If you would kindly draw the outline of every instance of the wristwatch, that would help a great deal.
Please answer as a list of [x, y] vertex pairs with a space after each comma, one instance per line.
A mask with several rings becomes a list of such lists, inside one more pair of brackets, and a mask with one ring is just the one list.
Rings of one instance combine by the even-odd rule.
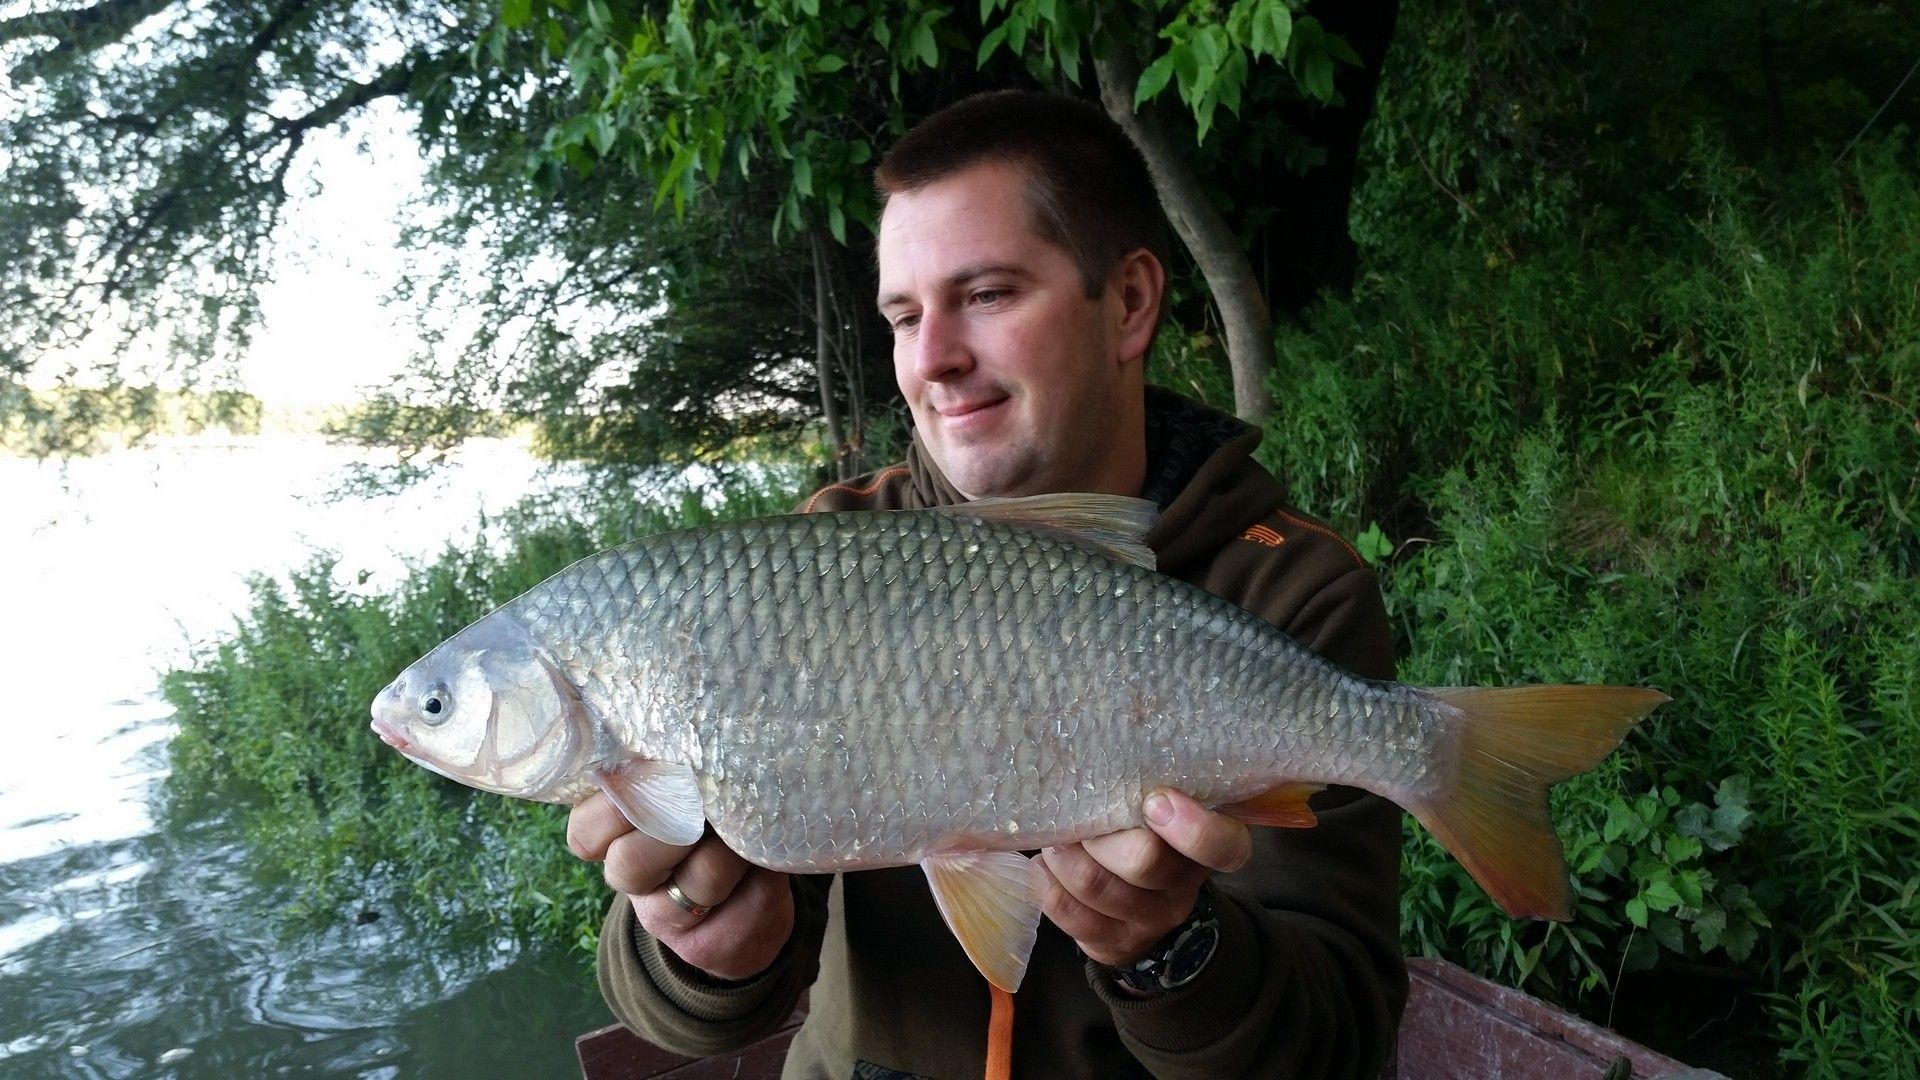
[[1219, 940], [1219, 923], [1208, 890], [1203, 887], [1187, 920], [1175, 928], [1144, 956], [1130, 965], [1108, 967], [1117, 982], [1130, 989], [1143, 994], [1159, 994], [1188, 984], [1201, 973], [1217, 948]]

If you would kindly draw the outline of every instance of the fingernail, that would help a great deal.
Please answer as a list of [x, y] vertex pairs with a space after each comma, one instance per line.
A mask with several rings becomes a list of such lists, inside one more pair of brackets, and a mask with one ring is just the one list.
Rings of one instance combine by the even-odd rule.
[[1163, 793], [1154, 793], [1148, 797], [1144, 805], [1144, 812], [1148, 820], [1155, 825], [1166, 825], [1171, 821], [1174, 815], [1174, 809], [1170, 800]]

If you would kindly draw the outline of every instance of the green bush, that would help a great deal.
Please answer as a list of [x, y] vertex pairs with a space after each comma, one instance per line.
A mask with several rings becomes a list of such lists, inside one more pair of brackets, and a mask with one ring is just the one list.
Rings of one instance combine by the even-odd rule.
[[1608, 1018], [1623, 974], [1672, 967], [1758, 987], [1780, 1063], [1829, 1076], [1920, 1073], [1920, 737], [1920, 527], [1920, 172], [1911, 143], [1897, 136], [1860, 144], [1843, 170], [1763, 180], [1702, 139], [1659, 208], [1680, 228], [1564, 236], [1515, 263], [1429, 254], [1417, 265], [1380, 260], [1352, 300], [1327, 302], [1300, 327], [1283, 331], [1266, 458], [1305, 504], [1353, 533], [1380, 522], [1387, 598], [1401, 636], [1402, 678], [1435, 686], [1556, 681], [1652, 684], [1674, 695], [1602, 769], [1558, 788], [1554, 805], [1578, 883], [1578, 919], [1561, 927], [1506, 921], [1427, 836], [1409, 840], [1403, 906], [1409, 950], [1443, 953], [1489, 975]]
[[375, 694], [400, 671], [462, 626], [580, 557], [639, 535], [720, 519], [785, 512], [802, 484], [792, 472], [775, 470], [755, 479], [737, 480], [704, 497], [690, 490], [641, 501], [616, 491], [533, 500], [421, 564], [391, 593], [381, 594], [343, 586], [333, 557], [320, 557], [282, 582], [256, 577], [249, 609], [229, 637], [166, 678], [165, 696], [178, 711], [179, 733], [171, 744], [170, 813], [196, 817], [213, 804], [239, 799], [253, 811], [241, 815], [256, 867], [299, 886], [299, 915], [329, 919], [351, 904], [392, 901], [427, 930], [500, 931], [536, 940], [592, 945], [606, 899], [597, 869], [571, 856], [564, 844], [565, 809], [475, 792], [420, 769], [386, 747], [368, 730], [368, 707]]

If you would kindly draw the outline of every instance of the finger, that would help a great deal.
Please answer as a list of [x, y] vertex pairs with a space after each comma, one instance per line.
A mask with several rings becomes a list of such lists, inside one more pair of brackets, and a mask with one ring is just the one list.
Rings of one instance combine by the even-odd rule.
[[1157, 901], [1158, 893], [1132, 884], [1104, 865], [1089, 849], [1090, 841], [1085, 844], [1075, 844], [1046, 849], [1040, 857], [1055, 881], [1080, 904], [1111, 918], [1125, 920], [1137, 917], [1140, 912], [1165, 906]]
[[732, 980], [751, 978], [765, 970], [776, 958], [794, 929], [793, 895], [787, 875], [751, 866], [727, 901], [685, 930], [652, 924], [662, 905], [678, 913], [680, 909], [662, 892], [632, 899], [641, 925], [687, 963], [715, 977]]
[[[665, 902], [653, 905], [659, 927], [649, 925], [650, 933], [662, 928], [690, 930], [727, 902], [749, 869], [749, 865], [716, 837], [709, 836], [696, 846], [688, 857], [676, 866], [652, 894]], [[707, 910], [700, 915], [694, 915], [675, 901], [667, 890], [668, 885], [676, 886], [688, 901]]]
[[1183, 888], [1204, 878], [1208, 870], [1185, 857], [1150, 829], [1136, 828], [1091, 838], [1081, 844], [1089, 855], [1108, 871], [1137, 888], [1156, 891]]
[[1074, 896], [1056, 877], [1043, 859], [1040, 864], [1048, 879], [1042, 905], [1043, 913], [1064, 933], [1078, 944], [1083, 952], [1098, 962], [1112, 964], [1124, 962], [1128, 959], [1123, 949], [1115, 949], [1107, 944], [1124, 936], [1125, 928], [1123, 924], [1089, 907]]
[[631, 830], [617, 838], [608, 846], [604, 858], [603, 877], [611, 889], [632, 895], [643, 895], [657, 890], [678, 865], [698, 849], [699, 845], [688, 847], [667, 844], [636, 830]]
[[634, 830], [632, 825], [616, 807], [602, 793], [596, 792], [573, 808], [568, 816], [567, 841], [569, 849], [578, 857], [587, 861], [600, 861], [606, 857], [608, 848], [619, 837]]
[[1185, 794], [1168, 789], [1150, 794], [1145, 805], [1149, 827], [1176, 851], [1195, 863], [1219, 871], [1230, 872], [1240, 870], [1252, 856], [1251, 832], [1244, 824], [1207, 809]]

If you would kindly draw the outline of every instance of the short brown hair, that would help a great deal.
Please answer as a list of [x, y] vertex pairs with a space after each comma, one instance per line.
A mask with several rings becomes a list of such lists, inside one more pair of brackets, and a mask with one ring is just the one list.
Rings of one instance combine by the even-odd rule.
[[894, 193], [912, 192], [985, 161], [1006, 161], [1024, 169], [1029, 178], [1029, 201], [1037, 234], [1067, 251], [1077, 264], [1087, 296], [1098, 297], [1111, 270], [1129, 253], [1145, 247], [1165, 266], [1169, 264], [1168, 229], [1144, 158], [1122, 129], [1096, 104], [1063, 95], [1023, 91], [997, 91], [966, 97], [927, 118], [898, 140], [876, 169], [874, 183], [883, 205]]

